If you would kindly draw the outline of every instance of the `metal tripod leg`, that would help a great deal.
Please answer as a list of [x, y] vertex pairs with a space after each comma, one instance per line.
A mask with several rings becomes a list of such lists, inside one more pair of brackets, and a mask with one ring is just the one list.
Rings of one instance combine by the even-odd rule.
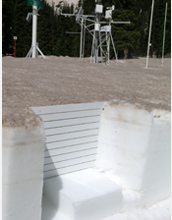
[[[33, 45], [32, 45], [27, 55], [26, 54], [26, 58], [31, 57], [33, 52]], [[45, 60], [46, 58], [42, 52], [36, 44], [36, 49], [41, 55]]]
[[26, 58], [31, 57], [33, 47], [31, 45], [31, 47], [29, 51], [26, 56]]
[[108, 63], [110, 59], [110, 36], [109, 32], [108, 35], [106, 31], [106, 38], [107, 52], [107, 59]]
[[118, 61], [117, 55], [115, 47], [111, 33], [110, 34], [110, 35], [113, 47], [116, 58], [117, 63]]
[[44, 55], [37, 45], [36, 44], [36, 48], [40, 54], [41, 54], [44, 59], [45, 59], [45, 56]]
[[100, 48], [101, 62], [103, 62], [103, 58], [102, 47], [101, 34], [100, 30], [99, 33], [99, 40]]

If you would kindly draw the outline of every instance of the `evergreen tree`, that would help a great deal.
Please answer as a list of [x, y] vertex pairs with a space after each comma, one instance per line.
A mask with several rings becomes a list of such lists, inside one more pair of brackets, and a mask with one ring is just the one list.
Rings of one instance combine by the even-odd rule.
[[166, 24], [166, 28], [165, 43], [165, 54], [170, 53], [171, 53], [171, 2], [170, 0], [166, 1], [168, 2], [167, 19]]
[[3, 0], [2, 3], [2, 54], [4, 55], [8, 54], [12, 54], [13, 52], [13, 41], [12, 24], [12, 14], [13, 2], [12, 2], [9, 0]]
[[12, 27], [14, 36], [17, 36], [16, 52], [16, 56], [21, 57], [26, 56], [27, 53], [31, 45], [31, 24], [25, 20], [28, 12], [28, 8], [26, 2], [22, 0], [14, 0], [13, 3], [14, 4], [13, 11]]
[[[151, 50], [151, 55], [155, 54], [158, 57], [160, 57], [162, 52], [162, 44], [164, 23], [164, 19], [165, 5], [166, 1], [164, 0], [163, 1], [157, 0], [156, 2], [155, 0], [154, 11], [152, 28], [152, 32], [151, 43], [152, 43]], [[139, 47], [138, 51], [140, 55], [145, 56], [146, 56], [147, 52], [147, 47], [149, 30], [151, 11], [151, 5], [152, 1], [143, 1], [139, 0], [138, 8], [139, 10], [139, 28], [141, 35], [139, 42]], [[171, 1], [167, 0], [169, 8], [168, 6], [167, 20], [166, 33], [165, 50], [165, 54], [171, 52]]]
[[120, 58], [124, 57], [124, 53], [126, 49], [127, 51], [127, 57], [130, 58], [134, 55], [135, 55], [138, 48], [140, 34], [137, 28], [138, 17], [136, 16], [137, 12], [137, 7], [136, 0], [130, 0], [126, 1], [124, 0], [120, 2], [118, 1], [112, 1], [111, 5], [115, 3], [115, 10], [113, 11], [113, 15], [112, 17], [114, 21], [129, 21], [132, 23], [128, 24], [116, 24], [112, 25], [112, 34], [114, 41], [115, 46], [118, 53], [118, 57]]
[[151, 2], [150, 0], [146, 0], [144, 1], [140, 0], [138, 1], [137, 10], [138, 22], [137, 29], [140, 33], [139, 44], [138, 51], [138, 55], [142, 56], [146, 56], [147, 50], [148, 36], [150, 15], [151, 6]]
[[37, 36], [37, 40], [39, 44], [39, 46], [42, 52], [46, 55], [50, 55], [54, 52], [52, 52], [52, 47], [53, 29], [53, 25], [54, 15], [53, 17], [54, 12], [53, 8], [49, 6], [45, 1], [44, 4], [44, 9], [39, 11], [40, 17], [38, 17], [38, 25]]

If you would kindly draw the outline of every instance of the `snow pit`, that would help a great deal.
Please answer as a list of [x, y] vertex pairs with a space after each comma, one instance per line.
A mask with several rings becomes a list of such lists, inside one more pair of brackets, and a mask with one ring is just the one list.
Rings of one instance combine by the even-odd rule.
[[122, 102], [115, 101], [110, 103], [105, 104], [103, 112], [102, 111], [96, 162], [96, 167], [100, 170], [106, 173], [107, 176], [113, 181], [122, 187], [123, 191], [123, 206], [122, 210], [124, 211], [138, 207], [147, 207], [159, 201], [164, 200], [170, 197], [170, 186], [171, 188], [170, 177], [171, 173], [170, 169], [171, 165], [170, 166], [171, 126], [171, 116], [169, 112], [160, 110], [155, 110], [150, 113], [138, 106], [129, 104]]
[[40, 124], [36, 127], [29, 128], [23, 127], [14, 128], [8, 127], [3, 127], [2, 132], [3, 139], [2, 142], [2, 165], [3, 169], [2, 176], [2, 186], [3, 190], [2, 197], [3, 204], [2, 205], [2, 211], [3, 209], [2, 218], [4, 220], [40, 220], [41, 218], [42, 186], [43, 188], [43, 169], [44, 147], [44, 131], [43, 126], [44, 125]]
[[96, 158], [95, 167], [84, 170], [62, 175], [61, 176], [44, 180], [44, 192], [42, 191], [43, 183], [44, 143], [45, 145], [44, 128], [43, 123], [31, 128], [24, 127], [12, 128], [5, 127], [2, 129], [3, 141], [2, 145], [3, 167], [3, 220], [87, 220], [106, 220], [124, 220], [129, 219], [150, 220], [169, 220], [170, 218], [170, 173], [170, 155], [171, 115], [169, 112], [161, 110], [155, 110], [150, 113], [139, 106], [117, 101], [113, 101], [104, 105], [101, 116]]
[[[67, 220], [104, 219], [119, 220], [128, 219], [129, 215], [133, 219], [161, 219], [162, 215], [165, 219], [170, 219], [169, 205], [170, 203], [170, 136], [170, 123], [171, 117], [169, 112], [161, 110], [155, 110], [150, 113], [139, 106], [117, 101], [113, 101], [104, 105], [101, 117], [97, 153], [95, 168], [80, 171], [64, 175], [44, 181], [43, 214], [42, 220]], [[93, 183], [96, 191], [107, 191], [103, 180], [109, 181], [109, 178], [114, 184], [112, 192], [114, 202], [112, 202], [112, 198], [108, 197], [108, 190], [104, 195], [102, 201], [92, 189]], [[109, 211], [107, 208], [107, 204], [113, 205], [113, 211]], [[105, 176], [99, 179], [100, 171]], [[118, 184], [118, 194], [115, 193], [115, 188]], [[155, 207], [159, 201], [159, 208]], [[105, 216], [106, 210], [108, 210], [107, 217]], [[154, 203], [154, 209], [150, 208]], [[90, 171], [95, 174], [90, 175]], [[122, 199], [120, 195], [122, 189]], [[98, 188], [101, 184], [101, 190]]]

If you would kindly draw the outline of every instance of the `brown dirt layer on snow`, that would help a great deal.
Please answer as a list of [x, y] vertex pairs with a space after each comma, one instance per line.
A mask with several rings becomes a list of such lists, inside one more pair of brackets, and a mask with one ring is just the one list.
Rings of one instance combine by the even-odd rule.
[[171, 110], [171, 59], [164, 59], [164, 65], [161, 66], [161, 59], [150, 59], [148, 69], [145, 68], [146, 63], [146, 59], [144, 58], [125, 60], [119, 62], [111, 61], [106, 65], [102, 63], [94, 64], [90, 64], [89, 58], [79, 59], [80, 58], [58, 57], [49, 56], [46, 60], [40, 57], [36, 59], [5, 57], [2, 58], [2, 112], [3, 126], [8, 126], [15, 127], [25, 125], [34, 125], [38, 123], [32, 111], [28, 110], [30, 106], [41, 106], [56, 105], [74, 103], [82, 103], [102, 101], [109, 101], [115, 99], [124, 100], [130, 103], [139, 103], [149, 111], [153, 109], [157, 109]]

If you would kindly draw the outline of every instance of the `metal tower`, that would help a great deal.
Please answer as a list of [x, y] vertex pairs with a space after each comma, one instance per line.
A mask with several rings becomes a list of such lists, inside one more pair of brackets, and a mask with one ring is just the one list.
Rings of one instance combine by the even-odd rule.
[[[80, 58], [84, 57], [85, 38], [85, 34], [86, 30], [91, 34], [92, 38], [92, 46], [91, 53], [90, 62], [97, 63], [98, 63], [99, 54], [101, 58], [101, 62], [105, 62], [110, 60], [110, 41], [112, 44], [113, 48], [115, 57], [118, 62], [117, 54], [116, 51], [111, 32], [111, 24], [130, 24], [130, 21], [122, 21], [116, 22], [112, 21], [112, 12], [115, 8], [115, 6], [109, 7], [107, 9], [105, 13], [105, 17], [103, 14], [103, 5], [101, 4], [101, 0], [95, 0], [96, 5], [95, 6], [95, 11], [94, 15], [84, 15], [82, 5], [78, 10], [74, 10], [73, 14], [68, 14], [62, 13], [62, 10], [60, 5], [58, 5], [58, 9], [59, 15], [68, 16], [75, 16], [76, 18], [76, 22], [81, 26], [80, 37]], [[105, 18], [105, 21], [101, 21], [102, 18]], [[107, 24], [103, 26], [102, 25], [102, 24]], [[61, 3], [63, 2], [62, 0]]]
[[31, 16], [32, 18], [32, 44], [30, 49], [26, 56], [27, 58], [32, 56], [32, 58], [37, 58], [38, 52], [41, 54], [44, 59], [45, 59], [45, 57], [41, 50], [39, 49], [37, 41], [37, 20], [38, 10], [42, 9], [44, 8], [43, 1], [41, 0], [28, 0], [27, 3], [28, 6], [31, 7], [32, 7], [32, 13], [28, 13], [26, 20], [29, 21], [31, 20]]

